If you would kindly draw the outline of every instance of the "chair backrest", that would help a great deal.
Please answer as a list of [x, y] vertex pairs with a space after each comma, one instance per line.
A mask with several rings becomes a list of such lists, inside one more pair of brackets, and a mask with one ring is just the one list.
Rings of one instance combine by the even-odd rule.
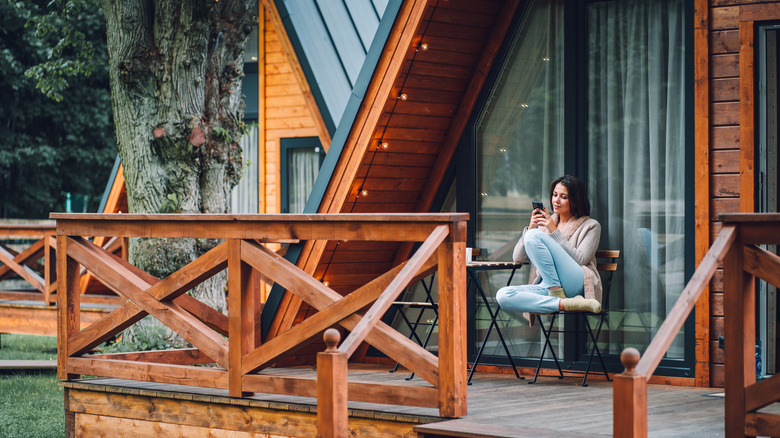
[[618, 268], [618, 259], [620, 258], [621, 250], [596, 250], [597, 270], [606, 274], [602, 276], [602, 307], [605, 311], [609, 309], [610, 290], [613, 276]]

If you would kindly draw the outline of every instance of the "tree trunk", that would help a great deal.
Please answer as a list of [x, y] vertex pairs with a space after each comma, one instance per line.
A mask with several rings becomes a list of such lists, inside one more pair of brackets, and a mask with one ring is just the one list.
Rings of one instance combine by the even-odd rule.
[[[243, 122], [244, 101], [241, 91], [244, 46], [256, 18], [252, 0], [102, 0], [107, 27], [110, 81], [117, 142], [124, 169], [130, 213], [229, 213], [231, 191], [241, 177], [241, 149], [238, 142], [245, 128]], [[137, 239], [130, 243], [130, 262], [162, 279], [213, 246], [216, 242], [194, 239]], [[226, 307], [223, 278], [198, 287], [193, 293], [197, 298], [223, 312]]]

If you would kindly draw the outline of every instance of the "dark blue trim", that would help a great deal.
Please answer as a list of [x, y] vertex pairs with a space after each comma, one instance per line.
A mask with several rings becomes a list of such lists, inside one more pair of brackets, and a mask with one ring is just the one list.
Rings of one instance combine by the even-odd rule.
[[[339, 124], [338, 128], [333, 136], [331, 144], [306, 205], [303, 213], [317, 213], [326, 189], [333, 176], [337, 162], [344, 148], [348, 135], [351, 130], [371, 79], [401, 5], [401, 0], [390, 0], [378, 28], [361, 70]], [[261, 319], [261, 332], [264, 340], [266, 336], [280, 305], [285, 290], [279, 284], [274, 284], [262, 312]], [[285, 259], [293, 263], [297, 263], [303, 244], [296, 244], [289, 247]], [[285, 27], [291, 27], [289, 16], [281, 0], [275, 0], [280, 14], [284, 13]], [[295, 53], [303, 53], [299, 43]], [[292, 42], [292, 36], [288, 30]]]
[[[346, 2], [346, 0], [342, 0], [342, 3], [349, 19], [363, 48], [363, 50], [367, 52], [370, 49], [367, 47], [362, 34], [355, 21], [352, 11], [349, 6]], [[373, 8], [373, 4], [370, 2], [372, 9], [376, 14], [375, 8]]]
[[332, 135], [336, 129], [336, 122], [330, 112], [320, 89], [312, 68], [307, 59], [302, 45], [283, 0], [275, 0], [274, 2], [283, 24], [288, 37], [298, 58], [299, 63], [303, 72], [321, 115], [330, 135]]
[[319, 163], [321, 167], [325, 154], [322, 145], [318, 137], [297, 137], [293, 138], [280, 138], [280, 171], [281, 213], [290, 213], [289, 208], [289, 171], [290, 167], [289, 162], [289, 151], [293, 149], [306, 148], [313, 149], [318, 148], [320, 155]]
[[[338, 58], [338, 62], [341, 67], [343, 73], [345, 77], [349, 79], [350, 75], [339, 50], [337, 45], [334, 40], [333, 34], [331, 31], [331, 27], [327, 25], [328, 21], [326, 20], [318, 3], [315, 1], [315, 6], [318, 14], [322, 23], [325, 23], [325, 30], [327, 34], [331, 44], [336, 50], [339, 55]], [[358, 35], [357, 29], [355, 27], [355, 34]], [[349, 14], [348, 10], [345, 10], [346, 13]]]
[[119, 154], [117, 154], [113, 167], [112, 171], [108, 180], [108, 183], [106, 187], [99, 207], [96, 213], [103, 213], [107, 203], [112, 187], [117, 175], [119, 167], [121, 163], [121, 158]]

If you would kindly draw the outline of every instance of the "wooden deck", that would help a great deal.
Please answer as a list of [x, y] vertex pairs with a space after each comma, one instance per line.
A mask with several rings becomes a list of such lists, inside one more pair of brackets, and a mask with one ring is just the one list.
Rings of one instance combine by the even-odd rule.
[[0, 371], [7, 371], [9, 370], [13, 371], [22, 370], [56, 370], [56, 360], [0, 360]]
[[[0, 333], [11, 333], [50, 336], [57, 336], [57, 305], [50, 305], [41, 300], [36, 294], [29, 292], [14, 292], [0, 291]], [[102, 318], [122, 304], [118, 296], [98, 296], [93, 300], [86, 296], [81, 306], [79, 315], [81, 327], [85, 327]], [[17, 295], [8, 299], [10, 295]]]
[[[535, 384], [531, 385], [508, 374], [477, 373], [468, 389], [468, 415], [458, 420], [439, 418], [437, 409], [349, 402], [350, 424], [378, 422], [395, 423], [408, 432], [388, 433], [382, 436], [416, 436], [410, 432], [415, 425], [446, 421], [464, 421], [491, 426], [510, 426], [520, 436], [538, 436], [539, 428], [555, 431], [561, 436], [576, 432], [593, 436], [601, 435], [610, 436], [612, 429], [612, 383], [594, 381], [586, 388], [579, 386], [579, 379], [543, 377]], [[673, 436], [677, 437], [724, 436], [724, 402], [722, 389], [648, 385], [648, 427], [650, 436]], [[71, 391], [92, 391], [103, 394], [112, 393], [178, 400], [190, 402], [199, 400], [209, 404], [212, 410], [218, 405], [235, 406], [242, 403], [248, 406], [266, 407], [290, 413], [316, 415], [316, 400], [312, 398], [292, 397], [257, 393], [252, 397], [240, 399], [226, 397], [228, 391], [145, 382], [103, 378], [60, 383]], [[401, 371], [390, 375], [387, 367], [371, 365], [349, 365], [350, 380], [390, 383], [403, 383], [408, 374]], [[286, 373], [301, 377], [315, 377], [315, 369], [307, 367], [268, 370], [274, 373]], [[424, 382], [417, 377], [406, 384], [420, 386]], [[259, 428], [264, 427], [264, 421], [256, 418], [252, 423]], [[780, 412], [780, 405], [776, 404], [766, 410], [770, 412]], [[78, 412], [77, 404], [72, 397], [71, 406]]]

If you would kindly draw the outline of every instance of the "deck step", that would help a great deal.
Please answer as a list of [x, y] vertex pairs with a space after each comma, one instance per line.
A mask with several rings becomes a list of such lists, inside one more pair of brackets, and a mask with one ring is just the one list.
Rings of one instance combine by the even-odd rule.
[[0, 360], [0, 370], [27, 370], [56, 369], [57, 365], [56, 360]]
[[573, 437], [594, 437], [592, 433], [585, 434], [569, 431], [552, 430], [544, 429], [482, 423], [478, 423], [464, 420], [451, 420], [447, 421], [439, 422], [415, 426], [414, 430], [417, 434], [417, 438], [445, 438], [458, 437], [481, 438], [516, 438], [525, 437], [548, 438], [557, 438], [562, 436]]

